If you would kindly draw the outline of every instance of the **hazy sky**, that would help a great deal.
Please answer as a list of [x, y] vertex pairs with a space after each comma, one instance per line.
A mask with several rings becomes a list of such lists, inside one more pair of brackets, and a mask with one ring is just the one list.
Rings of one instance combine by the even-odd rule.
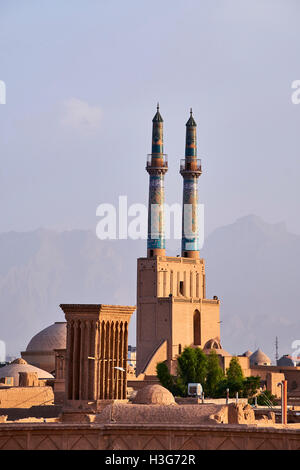
[[185, 125], [191, 105], [198, 125], [199, 154], [203, 159], [204, 172], [200, 179], [200, 200], [205, 203], [207, 233], [244, 215], [255, 213], [270, 222], [285, 221], [290, 231], [300, 234], [299, 180], [300, 164], [299, 153], [300, 107], [291, 103], [291, 83], [300, 77], [300, 0], [117, 0], [70, 0], [32, 1], [0, 0], [0, 80], [5, 81], [7, 89], [7, 105], [0, 105], [0, 231], [34, 229], [40, 227], [63, 229], [97, 227], [96, 208], [101, 202], [115, 203], [119, 195], [128, 195], [129, 202], [147, 202], [148, 175], [145, 170], [145, 161], [151, 147], [151, 121], [159, 100], [165, 124], [165, 151], [169, 156], [169, 171], [166, 177], [166, 198], [168, 203], [181, 202], [182, 179], [178, 172], [180, 159], [184, 152]]

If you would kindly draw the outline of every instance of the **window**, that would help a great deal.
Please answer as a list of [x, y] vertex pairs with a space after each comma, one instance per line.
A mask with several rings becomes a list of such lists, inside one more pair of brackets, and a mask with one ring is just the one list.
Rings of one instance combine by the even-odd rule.
[[179, 290], [181, 295], [184, 295], [184, 282], [182, 281], [180, 281], [179, 286]]
[[200, 312], [197, 310], [195, 310], [193, 318], [193, 323], [194, 341], [194, 345], [200, 345], [201, 343], [201, 331]]

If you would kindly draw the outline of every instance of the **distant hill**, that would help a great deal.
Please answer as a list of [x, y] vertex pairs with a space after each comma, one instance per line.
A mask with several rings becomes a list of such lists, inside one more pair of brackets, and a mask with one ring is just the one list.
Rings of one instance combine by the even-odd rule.
[[[143, 251], [139, 249], [139, 243], [143, 247], [144, 243], [129, 241], [100, 241], [93, 232], [74, 230], [61, 233], [42, 229], [36, 231], [24, 233], [9, 232], [0, 234], [0, 313], [1, 317], [0, 338], [7, 342], [7, 353], [17, 353], [25, 348], [28, 342], [34, 334], [55, 321], [64, 321], [64, 315], [59, 307], [59, 303], [103, 303], [136, 305], [136, 257], [142, 255]], [[131, 342], [136, 339], [131, 335]]]
[[254, 350], [259, 347], [270, 356], [271, 360], [275, 362], [275, 336], [279, 337], [279, 355], [292, 352], [291, 345], [293, 340], [300, 339], [299, 303], [300, 269], [300, 236], [288, 233], [284, 224], [268, 224], [256, 216], [247, 216], [238, 220], [233, 224], [215, 230], [207, 239], [202, 254], [206, 261], [207, 283], [207, 296], [218, 295], [222, 301], [221, 312], [221, 338], [223, 347], [233, 353], [242, 353], [248, 349]]
[[[24, 233], [11, 232], [0, 234], [0, 312], [1, 316], [0, 339], [7, 342], [7, 353], [17, 353], [25, 348], [31, 337], [43, 328], [55, 321], [61, 321], [65, 318], [58, 305], [62, 303], [105, 303], [134, 305], [136, 301], [136, 258], [145, 254], [145, 241], [99, 241], [93, 232], [74, 230], [62, 233], [41, 229]], [[221, 340], [223, 347], [233, 353], [240, 353], [259, 346], [274, 360], [275, 348], [275, 335], [279, 337], [279, 354], [290, 353], [292, 340], [300, 339], [298, 292], [300, 281], [300, 237], [287, 232], [284, 224], [269, 225], [256, 216], [248, 216], [238, 220], [233, 224], [217, 229], [207, 238], [201, 255], [206, 259], [207, 296], [218, 295], [221, 300]], [[132, 344], [135, 340], [135, 318], [133, 318], [129, 339]]]

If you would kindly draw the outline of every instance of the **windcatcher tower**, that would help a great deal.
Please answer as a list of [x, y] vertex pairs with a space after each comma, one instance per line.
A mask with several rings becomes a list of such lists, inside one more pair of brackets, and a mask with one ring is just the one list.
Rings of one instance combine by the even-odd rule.
[[[183, 201], [186, 206], [183, 210], [183, 223], [186, 218], [187, 230], [183, 224], [182, 257], [170, 257], [165, 255], [165, 247], [162, 206], [164, 199], [163, 177], [167, 169], [167, 162], [163, 150], [162, 119], [158, 109], [153, 121], [152, 154], [148, 157], [147, 170], [150, 174], [149, 207], [148, 221], [151, 235], [151, 226], [155, 228], [152, 232], [157, 235], [154, 239], [148, 235], [147, 250], [147, 258], [139, 258], [137, 268], [137, 375], [152, 376], [156, 375], [156, 363], [166, 361], [171, 372], [176, 375], [176, 359], [185, 346], [208, 348], [220, 348], [219, 299], [206, 299], [205, 263], [199, 256], [199, 243], [197, 209], [197, 182], [201, 172], [201, 162], [197, 159], [196, 126], [192, 113], [186, 125], [186, 147], [185, 158], [181, 163], [181, 171], [184, 181]], [[157, 204], [157, 212], [153, 211], [151, 204]]]
[[128, 332], [128, 324], [135, 307], [131, 306], [108, 305], [102, 304], [61, 304], [60, 306], [64, 313], [67, 323], [66, 377], [65, 410], [81, 410], [90, 409], [96, 411], [104, 400], [119, 400], [126, 399]]
[[202, 173], [201, 160], [197, 158], [197, 150], [196, 127], [197, 125], [192, 115], [192, 108], [190, 112], [190, 117], [186, 124], [186, 134], [185, 157], [180, 163], [180, 172], [183, 178], [183, 198], [182, 233], [182, 257], [199, 259], [199, 243], [198, 198], [198, 178]]
[[164, 256], [165, 254], [164, 214], [164, 176], [168, 169], [167, 157], [163, 152], [163, 120], [159, 110], [159, 103], [157, 106], [157, 111], [152, 121], [153, 122], [152, 133], [152, 153], [148, 155], [146, 169], [149, 174], [149, 193], [148, 216], [148, 229], [147, 252], [147, 257]]

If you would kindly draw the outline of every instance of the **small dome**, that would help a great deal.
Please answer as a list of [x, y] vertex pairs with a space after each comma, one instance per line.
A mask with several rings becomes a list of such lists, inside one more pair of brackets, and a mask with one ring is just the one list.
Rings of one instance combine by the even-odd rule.
[[223, 349], [218, 338], [213, 338], [215, 339], [212, 339], [207, 342], [206, 343], [203, 349], [203, 352], [207, 355], [209, 355], [212, 350], [218, 355], [222, 357], [230, 357], [232, 356], [230, 353]]
[[30, 341], [26, 349], [27, 352], [32, 351], [36, 352], [39, 351], [52, 351], [55, 349], [66, 349], [66, 322], [55, 322], [55, 323], [44, 329], [35, 335]]
[[163, 405], [170, 405], [175, 404], [175, 400], [173, 396], [170, 391], [158, 384], [149, 385], [139, 390], [133, 400], [133, 404], [142, 404]]
[[244, 357], [249, 357], [254, 353], [250, 350], [245, 351], [242, 355]]
[[25, 362], [25, 360], [21, 358], [18, 358], [14, 360], [14, 362], [13, 360], [11, 364], [26, 364], [24, 365], [28, 364], [26, 360]]
[[250, 356], [250, 364], [253, 365], [271, 365], [271, 361], [269, 357], [259, 348]]
[[212, 348], [214, 349], [203, 349], [203, 352], [207, 355], [209, 355], [212, 350], [214, 350], [216, 354], [222, 357], [231, 357], [232, 355], [227, 351], [221, 348], [220, 349], [216, 348], [218, 349]]
[[33, 366], [29, 364], [23, 359], [19, 358], [12, 362], [12, 363], [0, 368], [0, 378], [7, 377], [14, 377], [14, 386], [19, 386], [19, 372], [36, 372], [39, 379], [46, 379], [53, 378], [53, 375], [39, 368]]
[[277, 362], [277, 366], [285, 366], [294, 367], [294, 362], [291, 357], [292, 356], [287, 355], [283, 355]]
[[206, 342], [204, 349], [216, 349], [221, 350], [222, 348], [219, 338], [213, 338]]

